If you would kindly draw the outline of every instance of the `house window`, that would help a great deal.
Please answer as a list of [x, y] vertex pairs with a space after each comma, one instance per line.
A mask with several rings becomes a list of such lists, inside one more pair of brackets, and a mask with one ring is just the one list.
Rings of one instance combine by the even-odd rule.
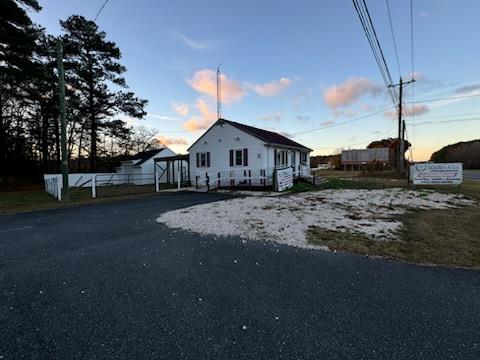
[[238, 149], [230, 150], [229, 152], [230, 162], [230, 166], [248, 166], [248, 149], [244, 148], [245, 149]]
[[302, 152], [301, 154], [300, 152], [300, 163], [302, 164], [306, 164], [307, 162], [307, 153]]
[[203, 152], [201, 153], [197, 153], [197, 167], [210, 167], [210, 152]]
[[235, 150], [235, 165], [238, 166], [242, 166], [243, 164], [243, 151], [241, 150]]
[[295, 166], [294, 165], [296, 164], [296, 153], [295, 151], [291, 151], [291, 165]]
[[288, 151], [286, 150], [277, 150], [276, 148], [275, 153], [275, 166], [277, 166], [288, 165]]

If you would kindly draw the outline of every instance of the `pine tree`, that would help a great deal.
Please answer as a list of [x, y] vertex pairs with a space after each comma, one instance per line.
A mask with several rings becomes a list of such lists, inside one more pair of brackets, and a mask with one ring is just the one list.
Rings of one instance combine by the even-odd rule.
[[16, 155], [23, 149], [27, 147], [26, 141], [23, 136], [21, 127], [17, 126], [13, 127], [14, 118], [18, 115], [18, 108], [24, 105], [22, 99], [25, 88], [23, 81], [29, 78], [33, 73], [32, 55], [35, 47], [35, 41], [37, 34], [30, 19], [27, 14], [26, 7], [36, 11], [41, 9], [36, 0], [0, 0], [0, 126], [0, 168], [2, 172], [8, 171], [9, 167], [6, 163], [12, 153]]
[[[148, 101], [136, 97], [134, 93], [117, 90], [119, 88], [127, 88], [126, 82], [123, 75], [127, 69], [118, 62], [121, 57], [121, 52], [115, 43], [107, 40], [105, 32], [99, 30], [97, 25], [81, 16], [75, 15], [60, 23], [66, 33], [63, 37], [67, 77], [67, 83], [80, 93], [85, 106], [83, 108], [85, 113], [86, 123], [81, 126], [82, 131], [88, 129], [90, 133], [90, 171], [95, 172], [98, 152], [97, 145], [100, 133], [112, 132], [112, 127], [117, 127], [114, 132], [121, 133], [121, 128], [125, 127], [125, 123], [121, 121], [112, 122], [115, 116], [121, 113], [137, 118], [141, 118], [146, 114], [144, 109]], [[79, 136], [83, 139], [83, 133]], [[80, 143], [80, 149], [84, 146]]]

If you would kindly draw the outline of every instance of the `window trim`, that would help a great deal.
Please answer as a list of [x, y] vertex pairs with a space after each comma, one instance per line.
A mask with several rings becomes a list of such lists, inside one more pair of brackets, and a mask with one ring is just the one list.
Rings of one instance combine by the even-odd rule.
[[[209, 166], [208, 162], [209, 152], [198, 152], [198, 161], [197, 168], [208, 168]], [[202, 154], [204, 157], [204, 165], [202, 165]]]
[[[241, 149], [232, 149], [233, 151], [233, 167], [243, 167], [245, 162], [244, 159], [244, 150], [243, 148]], [[241, 164], [237, 164], [237, 152], [240, 152], [241, 156]]]
[[[307, 164], [308, 154], [309, 153], [304, 152], [300, 152], [300, 164], [305, 165]], [[304, 160], [303, 158], [304, 156]]]
[[275, 159], [275, 166], [288, 166], [288, 154], [289, 150], [285, 149], [276, 149], [276, 153], [277, 159]]

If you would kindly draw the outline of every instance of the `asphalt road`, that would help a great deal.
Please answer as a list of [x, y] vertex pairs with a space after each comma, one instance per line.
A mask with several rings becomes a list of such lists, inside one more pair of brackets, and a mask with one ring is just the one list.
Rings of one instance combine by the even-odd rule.
[[480, 271], [423, 267], [352, 255], [299, 249], [264, 242], [243, 242], [238, 238], [218, 239], [170, 230], [154, 222], [156, 215], [166, 210], [221, 199], [223, 195], [207, 194], [172, 194], [136, 200], [14, 215], [0, 216], [0, 359], [253, 359], [480, 359]]
[[463, 175], [465, 179], [474, 180], [480, 181], [480, 170], [464, 170]]

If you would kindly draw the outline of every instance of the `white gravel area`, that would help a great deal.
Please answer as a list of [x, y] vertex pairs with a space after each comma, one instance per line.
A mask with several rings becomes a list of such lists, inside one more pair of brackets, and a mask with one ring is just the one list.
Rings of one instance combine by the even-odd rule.
[[393, 188], [378, 190], [327, 190], [275, 197], [252, 197], [238, 198], [199, 205], [167, 212], [156, 218], [158, 222], [173, 228], [178, 228], [203, 234], [212, 234], [220, 236], [239, 236], [245, 239], [274, 241], [280, 243], [307, 248], [319, 247], [308, 244], [306, 238], [306, 230], [311, 226], [317, 226], [329, 230], [358, 232], [382, 241], [396, 239], [398, 231], [402, 224], [397, 217], [409, 208], [426, 209], [443, 209], [468, 205], [474, 202], [460, 195], [442, 193], [431, 191], [418, 191]]

